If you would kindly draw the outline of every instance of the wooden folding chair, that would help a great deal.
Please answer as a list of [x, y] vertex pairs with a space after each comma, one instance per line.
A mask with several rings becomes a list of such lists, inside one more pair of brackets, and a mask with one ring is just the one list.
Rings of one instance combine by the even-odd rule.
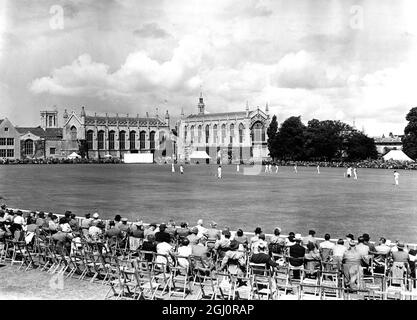
[[138, 286], [142, 293], [143, 298], [148, 299], [154, 299], [158, 289], [160, 286], [159, 282], [155, 281], [153, 272], [153, 268], [152, 263], [150, 263], [146, 260], [133, 260], [133, 263], [135, 270], [137, 276]]
[[224, 273], [216, 271], [213, 274], [216, 280], [214, 281], [216, 292], [214, 297], [218, 297], [223, 300], [230, 300], [234, 298], [234, 286], [235, 284], [229, 273]]
[[[187, 296], [187, 294], [192, 292], [190, 277], [190, 267], [191, 263], [188, 257], [181, 256], [179, 255], [174, 256], [175, 262], [175, 266], [171, 268], [171, 284], [169, 287], [169, 297], [177, 294], [181, 294], [183, 299]], [[178, 259], [187, 259], [188, 263], [186, 267], [182, 266], [178, 263]]]

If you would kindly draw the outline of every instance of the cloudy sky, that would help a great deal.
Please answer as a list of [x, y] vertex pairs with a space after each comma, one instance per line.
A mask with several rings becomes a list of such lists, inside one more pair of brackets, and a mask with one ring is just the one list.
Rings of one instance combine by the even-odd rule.
[[139, 1], [109, 0], [92, 1], [82, 0], [60, 1], [0, 0], [0, 118], [7, 117], [17, 125], [39, 125], [39, 110], [57, 108], [61, 116], [64, 109], [79, 111], [83, 104], [88, 112], [142, 114], [168, 110], [172, 116], [178, 116], [183, 108], [186, 114], [195, 112], [199, 93], [202, 87], [207, 110], [211, 112], [243, 110], [247, 100], [252, 108], [269, 106], [280, 122], [293, 115], [301, 115], [304, 121], [314, 118], [322, 120], [337, 119], [350, 123], [355, 119], [357, 127], [370, 135], [379, 135], [390, 132], [401, 134], [406, 123], [404, 118], [410, 108], [417, 105], [417, 18], [417, 1], [413, 0], [268, 0], [143, 0]]

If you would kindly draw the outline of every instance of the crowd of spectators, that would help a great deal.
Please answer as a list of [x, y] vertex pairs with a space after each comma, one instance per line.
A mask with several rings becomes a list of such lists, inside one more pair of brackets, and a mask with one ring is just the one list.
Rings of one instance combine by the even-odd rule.
[[[318, 164], [321, 167], [327, 167], [346, 168], [350, 167], [361, 168], [391, 169], [417, 170], [417, 163], [413, 162], [400, 161], [390, 160], [385, 161], [382, 159], [378, 159], [376, 160], [364, 160], [356, 162], [340, 161], [283, 161], [285, 160], [269, 162], [274, 165], [283, 166], [295, 166], [293, 165], [308, 167], [317, 167]], [[270, 163], [268, 162], [263, 162], [263, 164]]]
[[[0, 211], [0, 243], [8, 239], [25, 242], [30, 246], [35, 238], [44, 239], [51, 237], [55, 244], [70, 251], [80, 238], [105, 243], [109, 247], [115, 246], [127, 248], [136, 242], [138, 247], [130, 249], [156, 253], [169, 257], [175, 254], [179, 256], [178, 263], [185, 268], [190, 263], [186, 258], [192, 255], [199, 257], [210, 268], [217, 268], [236, 274], [244, 274], [248, 265], [246, 259], [258, 264], [262, 263], [271, 268], [283, 265], [288, 261], [291, 266], [296, 267], [302, 266], [312, 275], [325, 264], [330, 264], [344, 275], [346, 283], [354, 290], [357, 286], [357, 279], [370, 267], [380, 264], [383, 269], [400, 262], [406, 268], [409, 276], [415, 278], [416, 248], [408, 248], [401, 240], [393, 243], [382, 237], [375, 244], [370, 242], [369, 234], [358, 235], [356, 242], [354, 235], [348, 234], [344, 237], [332, 242], [330, 234], [325, 234], [323, 239], [318, 240], [313, 229], [304, 237], [299, 233], [291, 232], [287, 235], [282, 235], [279, 227], [272, 230], [272, 234], [267, 236], [261, 228], [257, 227], [251, 236], [239, 229], [234, 233], [227, 227], [220, 229], [214, 221], [206, 226], [201, 218], [194, 227], [185, 222], [177, 226], [173, 219], [168, 222], [145, 224], [141, 221], [129, 222], [127, 218], [116, 215], [113, 220], [101, 220], [99, 213], [85, 214], [85, 219], [79, 219], [69, 210], [60, 218], [52, 213], [36, 212], [23, 213], [19, 210], [10, 210], [3, 204]], [[152, 253], [145, 258], [151, 261]]]

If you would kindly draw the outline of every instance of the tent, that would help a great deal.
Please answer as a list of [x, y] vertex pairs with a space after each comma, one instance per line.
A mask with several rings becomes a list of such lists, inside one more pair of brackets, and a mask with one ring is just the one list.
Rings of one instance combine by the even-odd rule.
[[72, 159], [81, 158], [81, 156], [74, 152], [68, 156], [68, 159]]
[[383, 156], [383, 158], [385, 161], [390, 160], [401, 161], [405, 161], [414, 162], [414, 160], [413, 160], [409, 157], [401, 150], [390, 150], [388, 153]]
[[204, 151], [193, 151], [191, 155], [190, 154], [190, 159], [210, 159], [211, 157]]

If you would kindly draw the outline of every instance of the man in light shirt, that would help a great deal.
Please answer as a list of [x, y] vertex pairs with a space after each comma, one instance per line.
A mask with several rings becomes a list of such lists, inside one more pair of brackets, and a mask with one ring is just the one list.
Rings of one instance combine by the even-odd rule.
[[203, 220], [201, 219], [199, 219], [197, 223], [196, 229], [197, 228], [198, 230], [197, 237], [202, 238], [202, 237], [207, 235], [207, 227], [206, 229], [203, 225]]
[[23, 215], [22, 211], [18, 210], [16, 214], [16, 216], [13, 221], [14, 223], [19, 224], [23, 226], [25, 223], [25, 221], [22, 215]]
[[335, 244], [330, 241], [330, 234], [325, 234], [324, 239], [326, 240], [324, 241], [319, 244], [319, 248], [322, 249], [333, 249], [335, 245]]
[[381, 237], [379, 241], [379, 245], [375, 247], [377, 253], [386, 255], [390, 253], [391, 249], [386, 243], [386, 239], [383, 237]]

